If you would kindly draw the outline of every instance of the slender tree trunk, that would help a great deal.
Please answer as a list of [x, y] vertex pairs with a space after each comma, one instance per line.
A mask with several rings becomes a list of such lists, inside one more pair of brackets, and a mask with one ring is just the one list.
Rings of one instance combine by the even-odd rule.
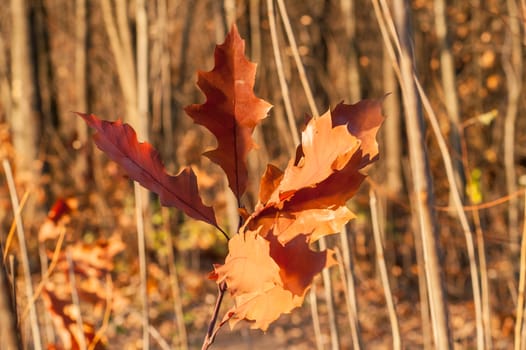
[[13, 306], [9, 280], [7, 274], [7, 270], [2, 258], [0, 261], [0, 324], [2, 325], [0, 328], [0, 339], [2, 339], [2, 348], [9, 350], [21, 350], [22, 348], [18, 338], [19, 332], [17, 328], [17, 322], [16, 311]]
[[409, 1], [394, 2], [394, 11], [395, 23], [401, 45], [401, 52], [400, 61], [402, 96], [405, 109], [405, 118], [408, 141], [411, 173], [413, 181], [412, 192], [415, 204], [414, 212], [418, 217], [419, 229], [422, 240], [426, 277], [428, 288], [434, 339], [436, 349], [448, 349], [452, 348], [451, 336], [448, 324], [448, 314], [444, 284], [443, 273], [441, 269], [437, 226], [431, 175], [428, 162], [424, 133], [425, 126], [421, 108], [421, 103], [413, 80], [414, 70], [412, 53], [411, 30], [409, 15]]
[[143, 127], [139, 117], [137, 97], [137, 77], [131, 40], [130, 38], [129, 19], [127, 12], [127, 2], [124, 0], [115, 0], [115, 12], [112, 8], [112, 3], [108, 0], [100, 0], [103, 18], [117, 70], [117, 74], [125, 102], [126, 110], [126, 114], [125, 118], [134, 128], [141, 140], [145, 140], [147, 136], [147, 132]]
[[347, 46], [347, 68], [346, 70], [348, 78], [349, 95], [350, 97], [351, 103], [355, 103], [361, 99], [361, 85], [358, 61], [358, 54], [356, 44], [356, 28], [355, 1], [353, 0], [341, 0], [340, 5], [345, 21], [345, 27]]
[[9, 67], [7, 66], [6, 53], [4, 39], [0, 34], [0, 106], [2, 107], [0, 110], [0, 122], [5, 122], [8, 120], [8, 116], [11, 115], [11, 93], [8, 76]]
[[385, 156], [386, 178], [387, 186], [390, 194], [397, 195], [401, 192], [403, 184], [402, 179], [401, 158], [402, 160], [401, 141], [401, 128], [399, 94], [398, 87], [390, 58], [385, 49], [383, 55], [383, 84], [385, 93], [389, 93], [389, 96], [385, 99], [384, 106], [387, 117], [385, 121], [385, 126], [382, 130], [384, 143]]
[[175, 162], [175, 153], [173, 145], [175, 144], [173, 124], [172, 101], [172, 80], [170, 68], [171, 68], [171, 59], [169, 50], [170, 44], [168, 40], [168, 23], [167, 14], [168, 8], [166, 0], [160, 0], [158, 4], [158, 12], [157, 16], [160, 35], [161, 35], [160, 42], [161, 47], [160, 62], [161, 66], [160, 70], [161, 78], [161, 116], [163, 132], [163, 144], [164, 154], [167, 158], [169, 164]]
[[137, 100], [137, 118], [136, 123], [134, 126], [143, 140], [148, 140], [148, 122], [149, 118], [148, 113], [149, 102], [148, 87], [148, 27], [146, 5], [145, 0], [137, 0], [136, 14], [137, 18], [136, 24], [137, 46]]
[[435, 29], [439, 45], [442, 84], [444, 95], [444, 101], [449, 121], [449, 139], [454, 161], [453, 163], [457, 185], [461, 194], [463, 197], [465, 185], [465, 178], [462, 161], [462, 154], [460, 128], [460, 122], [456, 78], [453, 57], [447, 37], [446, 13], [446, 5], [444, 0], [434, 0], [435, 22]]
[[37, 139], [39, 123], [35, 106], [36, 102], [30, 50], [29, 41], [29, 29], [27, 5], [25, 0], [11, 0], [11, 19], [12, 23], [11, 44], [11, 106], [10, 123], [12, 130], [13, 143], [16, 155], [17, 180], [35, 184], [37, 171], [35, 164], [38, 154]]
[[[508, 101], [504, 124], [504, 161], [507, 193], [510, 194], [517, 192], [517, 179], [515, 165], [515, 127], [519, 106], [520, 98], [522, 87], [522, 48], [520, 26], [520, 18], [516, 15], [519, 11], [515, 0], [507, 0], [507, 7], [509, 15], [508, 27], [510, 32], [506, 36], [506, 41], [503, 50], [503, 66], [506, 78], [506, 83], [508, 91]], [[510, 235], [512, 252], [516, 255], [519, 251], [519, 201], [517, 197], [513, 196], [509, 201], [508, 212], [508, 230]]]
[[[75, 109], [84, 112], [88, 112], [87, 89], [87, 23], [88, 21], [86, 0], [76, 0], [75, 5], [76, 28], [75, 37], [75, 72], [76, 82], [75, 86], [76, 98], [76, 104]], [[74, 147], [82, 150], [82, 152], [78, 152], [73, 166], [74, 178], [78, 189], [85, 189], [88, 167], [88, 151], [90, 147], [87, 143], [87, 124], [80, 118], [76, 118], [76, 123], [77, 139]]]

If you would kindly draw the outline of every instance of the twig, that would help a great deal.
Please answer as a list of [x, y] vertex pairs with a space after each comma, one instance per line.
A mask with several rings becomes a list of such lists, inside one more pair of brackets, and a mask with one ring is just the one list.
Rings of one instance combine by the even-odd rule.
[[154, 327], [150, 325], [148, 330], [150, 335], [156, 340], [158, 345], [160, 346], [162, 350], [169, 350], [171, 349], [168, 343], [164, 340], [159, 332]]
[[217, 331], [227, 320], [223, 320], [215, 330], [215, 326], [218, 317], [220, 308], [224, 295], [227, 290], [227, 286], [225, 282], [223, 282], [218, 285], [218, 294], [217, 298], [212, 317], [209, 324], [208, 330], [203, 343], [201, 350], [207, 350], [212, 343], [214, 342]]
[[393, 335], [393, 349], [401, 349], [402, 345], [400, 333], [399, 323], [395, 308], [394, 301], [388, 277], [386, 264], [384, 257], [384, 249], [379, 225], [377, 209], [377, 199], [373, 189], [369, 190], [371, 217], [372, 221], [373, 233], [375, 243], [377, 262], [384, 291]]
[[53, 254], [51, 262], [49, 266], [44, 274], [33, 295], [28, 304], [23, 311], [21, 319], [25, 319], [30, 309], [29, 305], [33, 304], [38, 298], [50, 276], [56, 266], [57, 263], [60, 256], [60, 252], [64, 239], [66, 231], [63, 228], [59, 234], [59, 236]]
[[[24, 273], [25, 287], [25, 291], [28, 301], [31, 300], [33, 293], [33, 288], [31, 278], [31, 271], [29, 263], [27, 245], [26, 247], [25, 236], [23, 225], [22, 218], [18, 210], [19, 204], [10, 164], [5, 158], [2, 162], [6, 178], [16, 222], [18, 239], [21, 252], [21, 260]], [[30, 320], [33, 339], [33, 345], [35, 350], [42, 350], [42, 346], [35, 304], [30, 302]]]
[[[498, 205], [506, 203], [512, 198], [517, 197], [526, 193], [526, 189], [521, 189], [500, 198], [487, 202], [475, 205], [470, 205], [462, 207], [464, 211], [477, 211], [483, 209], [489, 209]], [[453, 210], [456, 208], [452, 207], [437, 206], [436, 209], [439, 211], [446, 211]]]
[[142, 312], [143, 340], [143, 349], [149, 349], [149, 330], [148, 307], [147, 284], [146, 250], [143, 213], [142, 196], [141, 189], [138, 183], [134, 181], [135, 203], [135, 209], [137, 230], [138, 248], [140, 272], [141, 290]]
[[22, 211], [25, 205], [27, 200], [29, 197], [29, 191], [26, 191], [23, 196], [16, 214], [15, 213], [15, 217], [13, 220], [9, 231], [7, 236], [5, 245], [3, 253], [3, 258], [4, 262], [5, 262], [11, 243], [12, 239], [13, 239], [16, 228], [16, 216], [21, 214]]

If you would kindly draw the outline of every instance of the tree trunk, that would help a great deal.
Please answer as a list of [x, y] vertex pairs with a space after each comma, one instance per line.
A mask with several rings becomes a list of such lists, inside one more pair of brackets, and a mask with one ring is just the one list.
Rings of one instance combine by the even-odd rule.
[[11, 38], [11, 106], [10, 123], [12, 130], [13, 143], [16, 154], [17, 180], [27, 183], [35, 184], [37, 173], [35, 162], [38, 156], [37, 139], [39, 124], [37, 116], [36, 107], [34, 75], [33, 76], [29, 40], [29, 27], [26, 0], [11, 0], [12, 33]]

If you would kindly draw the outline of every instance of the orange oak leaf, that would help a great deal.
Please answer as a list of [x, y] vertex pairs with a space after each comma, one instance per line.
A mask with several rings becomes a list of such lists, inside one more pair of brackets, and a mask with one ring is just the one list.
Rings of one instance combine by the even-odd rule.
[[226, 313], [224, 320], [228, 319], [231, 329], [241, 320], [247, 320], [252, 322], [251, 329], [260, 329], [265, 332], [271, 323], [278, 319], [280, 315], [289, 313], [295, 308], [300, 306], [303, 302], [303, 297], [295, 296], [289, 291], [278, 285], [273, 285], [267, 289], [255, 292], [243, 294], [234, 297], [235, 302], [235, 306]]
[[336, 171], [341, 170], [358, 149], [361, 142], [356, 137], [349, 133], [345, 125], [333, 127], [330, 110], [326, 113], [319, 117], [313, 117], [306, 126], [302, 134], [301, 153], [297, 155], [297, 159], [291, 160], [284, 173], [283, 178], [270, 200], [276, 203], [287, 198], [293, 193], [300, 189], [305, 188], [312, 187], [324, 180]]
[[335, 209], [308, 209], [298, 212], [293, 212], [292, 215], [280, 215], [275, 218], [274, 223], [274, 230], [281, 244], [286, 244], [297, 236], [299, 231], [306, 234], [308, 243], [314, 243], [321, 237], [335, 233], [340, 232], [346, 223], [356, 217], [346, 206], [342, 206]]
[[259, 235], [257, 231], [255, 232], [248, 232], [235, 236], [229, 240], [229, 253], [225, 260], [225, 265], [216, 265], [215, 269], [218, 284], [224, 281], [227, 283], [229, 291], [234, 295], [260, 291], [266, 288], [265, 286], [279, 284], [279, 267], [272, 259], [269, 254], [269, 243]]
[[168, 175], [159, 154], [148, 142], [138, 142], [134, 129], [129, 125], [119, 120], [112, 122], [101, 120], [92, 114], [77, 113], [91, 127], [98, 131], [93, 137], [96, 145], [112, 159], [124, 168], [130, 177], [149, 190], [158, 194], [162, 205], [176, 207], [184, 211], [188, 216], [208, 223], [218, 227], [213, 208], [208, 206], [204, 205], [199, 194], [196, 176], [190, 167], [186, 167], [176, 176]]
[[247, 162], [247, 156], [249, 152], [255, 145], [251, 136], [256, 125], [266, 117], [271, 105], [263, 100], [256, 97], [253, 92], [256, 70], [256, 64], [248, 61], [244, 54], [245, 45], [238, 32], [237, 27], [233, 25], [223, 44], [217, 46], [215, 50], [215, 66], [210, 72], [198, 72], [198, 85], [206, 96], [206, 102], [202, 104], [194, 104], [186, 107], [185, 111], [196, 123], [204, 126], [212, 132], [217, 139], [218, 145], [217, 149], [205, 153], [212, 161], [221, 166], [227, 176], [230, 187], [238, 199], [246, 190], [248, 177]]
[[[302, 141], [294, 160], [289, 163], [282, 176], [276, 177], [274, 182], [262, 181], [260, 192], [266, 195], [260, 197], [256, 210], [247, 221], [246, 226], [252, 230], [260, 226], [271, 228], [282, 244], [294, 238], [296, 234], [314, 234], [308, 241], [314, 243], [320, 236], [337, 232], [336, 227], [340, 227], [354, 216], [345, 208], [345, 204], [355, 193], [366, 176], [362, 172], [363, 167], [377, 159], [378, 153], [376, 134], [384, 118], [381, 112], [381, 101], [365, 100], [354, 105], [339, 104], [334, 110], [326, 113], [320, 117], [314, 117], [307, 124], [302, 134]], [[332, 224], [315, 226], [319, 222]], [[273, 177], [267, 172], [264, 177]], [[371, 120], [367, 120], [367, 116], [371, 116]], [[272, 173], [280, 173], [274, 169]], [[275, 181], [281, 181], [277, 186]]]
[[312, 284], [312, 278], [324, 268], [333, 264], [332, 252], [315, 252], [310, 249], [305, 237], [298, 237], [284, 246], [271, 234], [264, 238], [257, 232], [249, 231], [233, 237], [229, 242], [229, 252], [224, 265], [216, 265], [212, 277], [219, 283], [226, 282], [229, 290], [235, 301], [235, 306], [228, 311], [224, 319], [228, 319], [232, 328], [240, 320], [245, 319], [253, 322], [250, 328], [258, 328], [264, 330], [283, 313], [289, 313], [292, 309], [301, 305], [308, 287]]

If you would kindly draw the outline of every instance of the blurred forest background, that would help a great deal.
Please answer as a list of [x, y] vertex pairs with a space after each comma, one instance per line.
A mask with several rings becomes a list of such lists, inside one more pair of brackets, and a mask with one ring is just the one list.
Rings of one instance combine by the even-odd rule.
[[[197, 71], [212, 69], [214, 45], [221, 43], [232, 22], [246, 41], [246, 55], [258, 65], [255, 94], [275, 105], [255, 136], [259, 149], [250, 155], [250, 183], [244, 206], [254, 207], [261, 175], [269, 161], [283, 169], [294, 152], [296, 135], [287, 118], [292, 117], [300, 131], [306, 115], [314, 114], [306, 96], [293, 54], [299, 53], [317, 108], [322, 113], [342, 101], [355, 103], [363, 98], [383, 98], [386, 118], [379, 139], [381, 159], [369, 170], [370, 177], [350, 205], [358, 217], [348, 225], [346, 239], [338, 236], [327, 241], [344, 255], [340, 268], [331, 268], [329, 293], [319, 277], [303, 308], [283, 316], [267, 332], [249, 331], [245, 325], [219, 331], [215, 349], [276, 349], [355, 348], [392, 348], [398, 336], [405, 348], [439, 346], [433, 339], [420, 232], [422, 228], [413, 192], [407, 107], [379, 26], [378, 4], [385, 6], [385, 1], [318, 0], [272, 2], [272, 0], [4, 0], [0, 11], [0, 152], [4, 167], [0, 187], [0, 242], [8, 276], [14, 279], [23, 342], [33, 344], [38, 336], [43, 344], [68, 347], [68, 337], [75, 333], [79, 317], [91, 331], [84, 330], [87, 339], [106, 338], [108, 348], [138, 349], [149, 341], [150, 349], [195, 348], [201, 346], [216, 298], [216, 283], [207, 279], [212, 263], [222, 263], [227, 250], [226, 241], [209, 226], [187, 219], [179, 211], [159, 207], [156, 197], [148, 197], [143, 209], [146, 230], [147, 277], [140, 274], [134, 188], [121, 169], [96, 149], [85, 124], [73, 111], [93, 113], [106, 120], [121, 118], [133, 126], [141, 139], [150, 141], [159, 150], [167, 168], [175, 174], [181, 165], [193, 165], [207, 203], [214, 206], [224, 227], [237, 228], [235, 205], [220, 169], [200, 154], [215, 144], [213, 136], [192, 122], [182, 108], [205, 99], [196, 86]], [[435, 242], [433, 242], [441, 262], [449, 344], [455, 348], [471, 348], [484, 343], [484, 348], [509, 349], [523, 335], [524, 279], [520, 245], [524, 229], [524, 186], [526, 186], [526, 109], [523, 87], [526, 4], [522, 0], [393, 0], [395, 18], [409, 16], [405, 34], [411, 40], [415, 71], [445, 136], [475, 251], [463, 233], [462, 215], [453, 210], [454, 200], [436, 137], [426, 119], [420, 131], [433, 192], [428, 195]], [[8, 244], [8, 234], [16, 213], [9, 188], [9, 163], [13, 170], [19, 201], [27, 194], [21, 223], [25, 231], [25, 244], [19, 238]], [[376, 220], [383, 237], [384, 255], [377, 257], [370, 209], [378, 213]], [[35, 312], [28, 311], [28, 274], [38, 295]], [[389, 286], [380, 281], [382, 258], [386, 259]], [[472, 266], [474, 257], [479, 298], [474, 295]], [[272, 44], [277, 44], [282, 67], [277, 66]], [[284, 74], [288, 91], [280, 87], [279, 72]], [[290, 24], [296, 42], [293, 46], [286, 30]], [[397, 320], [389, 313], [389, 300], [393, 300]], [[141, 301], [144, 286], [148, 302], [146, 309]], [[67, 307], [80, 306], [82, 318]], [[273, 24], [277, 30], [277, 41], [270, 38]], [[93, 348], [72, 336], [69, 341]], [[417, 98], [416, 113], [423, 113]], [[141, 333], [146, 324], [147, 341]], [[30, 257], [26, 267], [22, 255]]]

